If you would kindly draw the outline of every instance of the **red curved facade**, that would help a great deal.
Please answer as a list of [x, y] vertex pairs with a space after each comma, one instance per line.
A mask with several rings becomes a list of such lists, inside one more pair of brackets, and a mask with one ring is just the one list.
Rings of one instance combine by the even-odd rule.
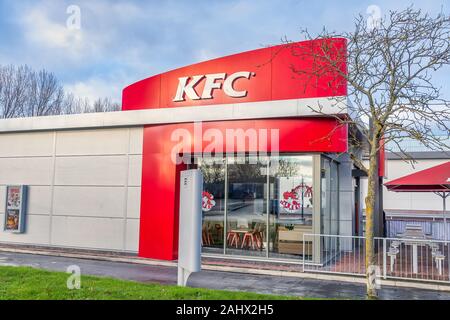
[[[346, 39], [335, 39], [307, 41], [249, 51], [194, 64], [153, 76], [130, 85], [123, 90], [122, 106], [123, 110], [130, 110], [223, 104], [266, 101], [335, 96], [345, 96], [347, 92], [346, 82], [339, 74], [330, 72], [325, 76], [319, 76], [307, 79], [296, 74], [293, 70], [306, 70], [311, 69], [313, 62], [313, 56], [319, 54], [323, 47], [331, 47], [335, 49], [337, 55], [341, 56], [346, 50]], [[215, 90], [213, 99], [197, 100], [187, 100], [180, 102], [174, 102], [173, 99], [177, 89], [179, 77], [223, 73], [232, 74], [240, 71], [248, 71], [255, 75], [250, 79], [240, 79], [235, 82], [236, 90], [247, 90], [247, 96], [239, 98], [228, 97], [222, 90]], [[196, 91], [201, 92], [204, 87], [204, 80], [196, 86]], [[342, 70], [346, 70], [346, 65], [342, 64]]]

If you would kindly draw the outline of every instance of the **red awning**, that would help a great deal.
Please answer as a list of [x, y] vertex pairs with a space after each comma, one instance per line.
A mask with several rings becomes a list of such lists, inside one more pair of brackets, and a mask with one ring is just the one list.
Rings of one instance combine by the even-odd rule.
[[383, 184], [391, 191], [402, 192], [450, 192], [450, 161], [443, 164], [427, 169], [402, 177]]

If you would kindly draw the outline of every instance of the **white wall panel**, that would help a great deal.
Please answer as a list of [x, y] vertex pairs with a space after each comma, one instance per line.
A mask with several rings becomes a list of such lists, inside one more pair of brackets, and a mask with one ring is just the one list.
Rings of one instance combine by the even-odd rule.
[[125, 245], [126, 243], [125, 249], [131, 251], [138, 251], [139, 241], [139, 219], [127, 219], [126, 224], [126, 240]]
[[124, 222], [122, 219], [102, 218], [80, 217], [69, 217], [53, 216], [52, 237], [52, 243], [55, 245], [102, 249], [121, 250], [123, 246], [123, 234]]
[[46, 215], [50, 214], [51, 208], [51, 186], [29, 186], [28, 191], [28, 214], [42, 214]]
[[142, 155], [130, 155], [129, 164], [128, 185], [131, 186], [139, 186], [141, 185], [142, 173]]
[[60, 186], [56, 186], [54, 190], [54, 207], [53, 214], [56, 215], [93, 216], [102, 217], [123, 217], [124, 213], [125, 199], [125, 187], [82, 187]]
[[140, 212], [141, 188], [139, 187], [130, 187], [128, 188], [127, 201], [127, 218], [139, 218], [140, 216]]
[[0, 242], [9, 242], [29, 244], [45, 245], [49, 245], [49, 237], [50, 217], [43, 215], [28, 215], [27, 218], [26, 233], [21, 234], [17, 234], [4, 231], [4, 214], [0, 214]]
[[0, 157], [11, 157], [34, 156], [50, 156], [53, 152], [53, 132], [33, 132], [29, 133], [22, 133], [0, 134]]
[[[383, 191], [383, 203], [385, 209], [416, 210], [442, 210], [443, 204], [441, 198], [432, 193], [402, 192], [397, 192], [389, 191], [384, 186]], [[448, 159], [423, 159], [417, 161], [413, 168], [409, 163], [407, 163], [401, 160], [388, 160], [386, 161], [388, 177], [383, 182], [387, 182], [400, 177], [441, 164], [448, 161]], [[363, 196], [365, 197], [367, 193], [367, 179], [362, 179], [361, 181]], [[450, 199], [447, 197], [447, 208], [450, 208]], [[365, 204], [363, 201], [363, 205], [365, 209]]]
[[5, 213], [6, 199], [6, 186], [1, 186], [0, 184], [0, 213]]
[[143, 128], [141, 127], [137, 127], [135, 128], [130, 128], [130, 140], [129, 153], [132, 154], [142, 154], [143, 150]]
[[52, 169], [52, 158], [0, 158], [0, 184], [14, 184], [37, 185], [51, 185]]
[[[441, 198], [432, 193], [401, 193], [389, 191], [384, 187], [384, 205], [386, 209], [426, 210], [442, 210], [443, 205]], [[388, 181], [441, 164], [449, 160], [434, 160], [429, 159], [425, 160], [418, 160], [414, 167], [404, 161], [398, 160], [387, 160], [387, 167]], [[447, 201], [447, 209], [450, 204], [450, 198]]]
[[56, 155], [96, 155], [119, 154], [124, 154], [128, 152], [128, 128], [121, 128], [119, 129], [85, 130], [69, 131], [61, 131], [57, 133], [56, 146]]
[[127, 156], [94, 156], [90, 157], [87, 156], [83, 157], [62, 157], [56, 159], [55, 185], [81, 185], [115, 186], [124, 186], [126, 182], [127, 170]]
[[[0, 241], [39, 245], [48, 245], [109, 250], [138, 250], [142, 159], [143, 127], [126, 128], [59, 131], [55, 135], [54, 131], [42, 132], [10, 133], [0, 134]], [[3, 231], [6, 185], [24, 184], [29, 186], [29, 199], [26, 231], [22, 234], [12, 234]]]

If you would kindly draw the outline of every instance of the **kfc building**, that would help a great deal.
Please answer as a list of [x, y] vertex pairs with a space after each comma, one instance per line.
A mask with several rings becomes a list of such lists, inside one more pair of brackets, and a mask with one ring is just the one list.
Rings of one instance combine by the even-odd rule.
[[352, 235], [359, 233], [360, 199], [359, 184], [352, 175], [354, 166], [348, 154], [348, 127], [340, 122], [338, 117], [347, 117], [346, 102], [347, 86], [340, 74], [306, 79], [292, 71], [311, 67], [312, 60], [297, 58], [295, 50], [316, 50], [323, 41], [340, 50], [345, 50], [345, 39], [329, 39], [263, 48], [194, 64], [157, 75], [134, 83], [123, 90], [122, 111], [118, 112], [0, 120], [0, 199], [6, 199], [7, 186], [28, 186], [24, 232], [14, 232], [4, 227], [10, 212], [5, 203], [0, 203], [0, 242], [19, 244], [127, 252], [133, 252], [144, 258], [177, 260], [178, 239], [179, 177], [182, 170], [198, 167], [204, 176], [202, 242], [204, 255], [295, 262], [303, 257], [303, 234], [329, 234]]

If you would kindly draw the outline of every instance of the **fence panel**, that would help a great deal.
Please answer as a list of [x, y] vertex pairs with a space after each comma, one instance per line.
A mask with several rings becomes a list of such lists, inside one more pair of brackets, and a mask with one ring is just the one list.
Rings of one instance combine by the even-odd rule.
[[335, 273], [351, 275], [365, 275], [365, 241], [364, 237], [348, 236], [323, 235], [311, 234], [304, 234], [303, 240], [304, 244], [303, 265], [304, 272], [318, 272]]
[[375, 238], [375, 241], [379, 247], [381, 242], [385, 242], [385, 248], [383, 251], [385, 267], [383, 271], [383, 277], [386, 278], [446, 282], [450, 281], [449, 265], [450, 251], [450, 243], [446, 241], [431, 240], [423, 239], [391, 238]]
[[[439, 282], [450, 282], [450, 242], [424, 239], [394, 238], [377, 238], [373, 241], [374, 259], [374, 266], [378, 276], [387, 279], [398, 279]], [[365, 237], [315, 234], [303, 234], [303, 272], [310, 272], [331, 273], [347, 275], [362, 276], [366, 275], [365, 252]]]

